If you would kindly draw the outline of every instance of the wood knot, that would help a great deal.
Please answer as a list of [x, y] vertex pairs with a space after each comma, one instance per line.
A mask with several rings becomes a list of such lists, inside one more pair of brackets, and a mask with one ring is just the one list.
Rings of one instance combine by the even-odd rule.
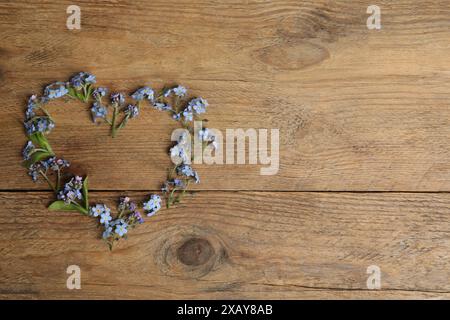
[[155, 253], [155, 261], [163, 273], [182, 278], [200, 278], [223, 267], [228, 261], [228, 255], [226, 250], [226, 246], [219, 232], [209, 228], [192, 225], [182, 226], [184, 225], [179, 225], [165, 229]]
[[197, 238], [192, 238], [183, 243], [177, 250], [177, 255], [179, 260], [184, 264], [190, 266], [197, 266], [205, 264], [215, 253], [213, 248], [210, 242], [205, 239]]
[[295, 43], [291, 43], [279, 44], [255, 50], [255, 58], [264, 63], [272, 66], [278, 69], [290, 71], [295, 70], [301, 70], [315, 65], [319, 65], [330, 57], [328, 50], [324, 47], [307, 41], [299, 41]]

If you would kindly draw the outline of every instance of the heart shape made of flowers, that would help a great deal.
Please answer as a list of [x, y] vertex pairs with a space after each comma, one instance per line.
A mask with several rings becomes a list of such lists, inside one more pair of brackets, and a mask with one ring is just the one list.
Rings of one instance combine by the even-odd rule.
[[[79, 72], [67, 82], [56, 82], [46, 86], [42, 95], [32, 95], [28, 100], [25, 115], [24, 126], [28, 140], [22, 152], [23, 160], [33, 181], [37, 182], [40, 176], [44, 179], [55, 194], [56, 200], [49, 205], [49, 210], [58, 211], [75, 211], [96, 218], [103, 229], [102, 236], [111, 250], [117, 241], [127, 236], [129, 230], [145, 222], [144, 216], [152, 216], [161, 209], [164, 201], [167, 208], [180, 202], [191, 182], [196, 183], [200, 181], [197, 173], [191, 166], [191, 140], [185, 136], [197, 134], [204, 148], [211, 144], [214, 148], [216, 144], [215, 138], [206, 128], [194, 133], [193, 121], [201, 120], [201, 115], [205, 113], [208, 106], [206, 99], [196, 97], [188, 99], [186, 88], [178, 85], [164, 88], [157, 92], [147, 86], [138, 89], [128, 97], [122, 93], [111, 93], [107, 104], [108, 88], [94, 86], [97, 77], [87, 72]], [[152, 194], [142, 203], [133, 202], [129, 197], [124, 196], [119, 199], [116, 214], [111, 214], [111, 209], [101, 203], [90, 205], [88, 190], [88, 177], [75, 176], [69, 172], [70, 162], [56, 156], [47, 138], [55, 124], [46, 106], [52, 101], [60, 98], [78, 100], [89, 105], [93, 122], [97, 124], [105, 123], [111, 127], [111, 134], [113, 138], [133, 119], [139, 116], [144, 103], [160, 111], [168, 112], [174, 120], [180, 122], [185, 130], [170, 150], [170, 156], [175, 159], [173, 167], [168, 169], [168, 176], [161, 190], [163, 197], [157, 194]], [[131, 98], [134, 102], [127, 105], [126, 98]], [[109, 117], [109, 109], [113, 113]]]

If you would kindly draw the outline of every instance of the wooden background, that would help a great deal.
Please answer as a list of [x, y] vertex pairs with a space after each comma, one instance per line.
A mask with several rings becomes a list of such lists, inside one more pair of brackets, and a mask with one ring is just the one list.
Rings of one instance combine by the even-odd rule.
[[[1, 99], [0, 136], [0, 297], [33, 299], [124, 298], [450, 298], [450, 144], [450, 1], [437, 0], [362, 1], [294, 0], [218, 1], [174, 0], [134, 1], [0, 1], [0, 95]], [[209, 126], [215, 128], [280, 128], [280, 170], [275, 176], [259, 176], [259, 165], [197, 166], [203, 180], [179, 207], [163, 211], [136, 230], [111, 253], [100, 239], [95, 220], [75, 214], [49, 212], [46, 208], [52, 196], [44, 184], [33, 184], [22, 167], [20, 152], [26, 140], [21, 123], [27, 97], [55, 80], [64, 80], [77, 71], [89, 71], [98, 76], [99, 84], [127, 92], [145, 84], [160, 88], [163, 84], [180, 83], [210, 102]], [[178, 126], [163, 113], [147, 109], [112, 142], [105, 127], [91, 125], [87, 106], [75, 103], [53, 103], [50, 109], [58, 125], [49, 138], [58, 154], [72, 161], [76, 171], [90, 176], [93, 200], [112, 202], [123, 193], [142, 200], [151, 190], [158, 190], [169, 162], [167, 153], [170, 132]], [[69, 31], [66, 27], [66, 7], [74, 3], [81, 7], [82, 30]], [[375, 3], [382, 9], [382, 31], [366, 29], [366, 8]], [[66, 267], [72, 264], [82, 267], [82, 290], [66, 289]], [[382, 270], [382, 290], [368, 290], [366, 268], [377, 264]]]

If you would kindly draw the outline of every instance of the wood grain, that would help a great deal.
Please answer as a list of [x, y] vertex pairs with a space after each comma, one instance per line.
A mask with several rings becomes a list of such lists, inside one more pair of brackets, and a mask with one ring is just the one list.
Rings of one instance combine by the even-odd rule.
[[[74, 213], [48, 212], [45, 206], [50, 199], [47, 193], [35, 192], [23, 193], [0, 193], [0, 222], [2, 229], [0, 236], [0, 292], [2, 297], [51, 298], [229, 298], [450, 298], [449, 259], [450, 194], [374, 193], [226, 192], [201, 192], [190, 195], [181, 208], [163, 211], [132, 232], [128, 239], [110, 253], [101, 241], [93, 219]], [[82, 290], [66, 290], [66, 268], [72, 264], [81, 266]], [[371, 265], [378, 265], [382, 271], [382, 290], [368, 290], [366, 268]], [[119, 194], [107, 192], [93, 194], [93, 201], [105, 201], [112, 206]], [[145, 193], [131, 193], [132, 199], [141, 200]]]
[[[3, 100], [2, 135], [0, 139], [0, 150], [4, 158], [0, 165], [0, 170], [8, 173], [8, 178], [0, 181], [2, 189], [46, 189], [44, 185], [32, 185], [20, 165], [20, 150], [26, 141], [19, 123], [27, 96], [42, 89], [45, 84], [60, 79], [67, 79], [74, 71], [87, 70], [97, 75], [101, 84], [127, 92], [147, 83], [159, 88], [165, 83], [179, 82], [210, 101], [209, 126], [223, 130], [227, 128], [280, 128], [280, 170], [275, 176], [261, 177], [258, 165], [205, 166], [200, 168], [204, 183], [199, 188], [207, 190], [218, 190], [449, 191], [450, 171], [447, 138], [450, 134], [449, 91], [450, 4], [446, 2], [381, 1], [377, 4], [382, 8], [382, 31], [369, 31], [365, 25], [367, 3], [363, 1], [262, 1], [213, 3], [205, 1], [167, 2], [152, 1], [150, 7], [146, 1], [120, 2], [79, 2], [83, 15], [82, 30], [72, 32], [65, 28], [65, 3], [31, 4], [19, 1], [1, 4], [2, 17], [0, 25], [4, 39], [0, 52], [1, 96]], [[106, 137], [106, 131], [91, 124], [86, 106], [57, 103], [52, 107], [59, 127], [50, 137], [57, 150], [91, 176], [92, 186], [95, 190], [137, 190], [158, 189], [168, 162], [166, 153], [171, 130], [177, 126], [163, 115], [148, 110], [114, 142]]]

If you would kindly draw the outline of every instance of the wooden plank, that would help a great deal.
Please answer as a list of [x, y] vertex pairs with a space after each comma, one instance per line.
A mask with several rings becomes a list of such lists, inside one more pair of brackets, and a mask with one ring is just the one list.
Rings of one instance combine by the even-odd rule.
[[[210, 192], [190, 194], [182, 206], [161, 212], [131, 233], [130, 237], [110, 253], [100, 239], [93, 219], [76, 214], [49, 212], [45, 207], [49, 200], [47, 192], [0, 192], [0, 222], [2, 229], [0, 236], [0, 296], [4, 298], [276, 298], [450, 298], [449, 270], [450, 228], [450, 194], [371, 193], [225, 192]], [[66, 267], [73, 264], [81, 266], [81, 290], [66, 290]], [[366, 268], [374, 264], [381, 268], [381, 290], [368, 290]], [[112, 205], [119, 193], [97, 192], [92, 195], [93, 202], [104, 201]], [[144, 193], [131, 193], [132, 199], [141, 200]]]
[[[0, 151], [3, 156], [0, 167], [4, 175], [0, 185], [2, 190], [45, 189], [45, 185], [33, 185], [20, 165], [20, 151], [25, 141], [20, 123], [26, 97], [51, 81], [68, 78], [72, 72], [86, 70], [95, 73], [103, 84], [118, 90], [130, 90], [147, 83], [159, 87], [166, 83], [181, 82], [210, 101], [209, 126], [223, 130], [227, 128], [280, 128], [280, 170], [276, 176], [259, 176], [260, 166], [250, 165], [203, 166], [199, 168], [203, 182], [197, 189], [218, 190], [450, 191], [449, 149], [446, 142], [450, 132], [449, 89], [450, 3], [439, 1], [377, 1], [382, 10], [382, 31], [370, 31], [365, 27], [367, 2], [361, 1], [227, 1], [223, 3], [204, 1], [163, 1], [103, 2], [77, 1], [82, 11], [82, 30], [71, 32], [65, 28], [67, 3], [18, 1], [0, 3], [0, 28], [3, 40], [0, 49], [0, 93], [2, 104]], [[98, 128], [89, 123], [87, 107], [60, 104], [53, 106], [58, 127], [51, 137], [57, 151], [73, 162], [77, 172], [90, 174], [92, 188], [96, 190], [140, 190], [157, 189], [163, 180], [168, 162], [169, 133], [177, 126], [163, 115], [149, 111], [127, 128], [114, 143], [106, 138], [106, 128]]]

